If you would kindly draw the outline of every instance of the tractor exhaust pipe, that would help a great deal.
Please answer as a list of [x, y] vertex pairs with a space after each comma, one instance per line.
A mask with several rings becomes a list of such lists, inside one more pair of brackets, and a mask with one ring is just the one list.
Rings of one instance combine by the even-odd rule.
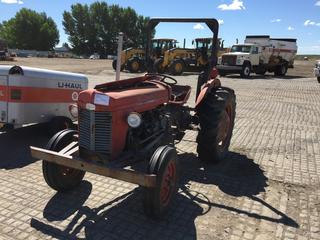
[[118, 41], [117, 58], [116, 75], [116, 79], [115, 79], [116, 81], [120, 80], [120, 76], [121, 64], [121, 55], [123, 43], [123, 34], [124, 33], [120, 32], [118, 37]]

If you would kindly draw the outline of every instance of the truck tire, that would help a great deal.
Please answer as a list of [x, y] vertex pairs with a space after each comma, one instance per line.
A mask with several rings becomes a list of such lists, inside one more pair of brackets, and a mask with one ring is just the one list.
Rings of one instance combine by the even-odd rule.
[[[43, 175], [46, 182], [50, 187], [59, 192], [67, 191], [72, 189], [79, 185], [83, 178], [86, 172], [79, 170], [62, 166], [51, 162], [43, 161], [42, 164]], [[61, 150], [73, 141], [73, 135], [78, 132], [74, 130], [63, 130], [63, 131], [56, 133], [49, 141], [46, 148], [49, 150], [55, 151], [57, 152]]]
[[197, 110], [197, 113], [199, 117], [200, 127], [197, 138], [197, 152], [200, 160], [212, 163], [218, 163], [223, 159], [228, 151], [232, 135], [235, 117], [236, 98], [233, 90], [225, 87], [221, 87], [214, 89], [205, 97]]
[[249, 78], [251, 73], [251, 67], [250, 63], [246, 63], [248, 62], [244, 63], [243, 68], [242, 66], [242, 70], [240, 74], [242, 78]]
[[320, 83], [320, 77], [317, 77], [318, 82]]
[[[112, 65], [113, 69], [116, 71], [117, 64], [117, 60], [113, 60]], [[120, 67], [120, 71], [123, 71], [124, 70], [124, 66], [122, 64]]]
[[71, 119], [63, 116], [56, 116], [51, 119], [49, 123], [49, 134], [52, 136], [58, 132], [59, 132], [66, 129], [73, 129], [74, 127], [74, 125]]
[[137, 73], [140, 69], [141, 68], [139, 59], [137, 58], [130, 58], [127, 62], [127, 68], [130, 73]]
[[169, 69], [170, 74], [175, 75], [180, 75], [184, 72], [185, 66], [184, 62], [180, 59], [177, 59], [175, 60], [170, 64]]
[[159, 58], [155, 60], [153, 67], [154, 67], [154, 71], [157, 73], [161, 73], [161, 74], [165, 72], [165, 69], [162, 65], [164, 60], [162, 59], [164, 58]]
[[277, 76], [285, 76], [287, 72], [288, 68], [288, 65], [287, 64], [284, 64], [277, 66], [275, 69], [274, 75]]
[[158, 147], [152, 156], [149, 162], [148, 171], [149, 174], [154, 174], [157, 176], [156, 181], [156, 186], [153, 188], [149, 188], [145, 187], [144, 190], [145, 195], [144, 198], [144, 209], [146, 214], [150, 217], [155, 219], [159, 219], [167, 212], [170, 207], [170, 204], [173, 200], [177, 192], [178, 181], [179, 171], [179, 166], [177, 160], [177, 155], [176, 150], [172, 147], [167, 145], [165, 146]]

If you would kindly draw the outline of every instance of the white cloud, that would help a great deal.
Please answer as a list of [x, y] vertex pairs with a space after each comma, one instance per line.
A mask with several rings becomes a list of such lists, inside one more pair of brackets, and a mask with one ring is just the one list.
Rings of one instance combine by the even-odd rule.
[[273, 23], [277, 22], [281, 22], [283, 20], [279, 19], [273, 19], [269, 22]]
[[21, 0], [1, 0], [2, 3], [9, 4], [22, 4], [25, 3]]
[[307, 20], [304, 22], [304, 26], [315, 25], [316, 23], [315, 22], [310, 20]]
[[316, 23], [316, 22], [310, 20], [306, 20], [304, 23], [304, 26], [320, 26], [320, 23]]
[[199, 30], [203, 30], [204, 28], [205, 27], [201, 24], [199, 23], [195, 25], [194, 24], [193, 29]]
[[224, 24], [224, 20], [220, 19], [218, 19], [218, 21], [219, 25], [223, 25]]
[[290, 26], [286, 29], [289, 31], [293, 31], [295, 29], [291, 26]]
[[242, 0], [232, 0], [232, 3], [228, 5], [229, 4], [222, 4], [218, 6], [218, 9], [223, 10], [221, 11], [230, 10], [245, 10], [244, 4]]
[[320, 6], [320, 1], [318, 0], [315, 4], [315, 6]]

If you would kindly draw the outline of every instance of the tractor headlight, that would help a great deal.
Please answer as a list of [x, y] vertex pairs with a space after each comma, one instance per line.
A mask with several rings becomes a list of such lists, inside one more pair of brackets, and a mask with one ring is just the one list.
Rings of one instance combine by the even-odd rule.
[[74, 118], [78, 118], [78, 109], [77, 105], [73, 104], [69, 106], [69, 111], [72, 117]]
[[139, 127], [141, 125], [142, 121], [141, 115], [139, 113], [133, 112], [129, 114], [127, 118], [127, 122], [130, 127], [135, 128]]

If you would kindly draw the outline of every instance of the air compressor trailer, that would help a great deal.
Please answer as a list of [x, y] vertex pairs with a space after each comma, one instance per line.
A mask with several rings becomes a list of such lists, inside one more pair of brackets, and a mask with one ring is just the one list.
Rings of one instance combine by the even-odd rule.
[[27, 124], [49, 122], [53, 132], [60, 129], [64, 126], [68, 127], [77, 116], [72, 116], [72, 112], [70, 108], [78, 99], [79, 92], [88, 88], [88, 80], [85, 75], [27, 67], [18, 66], [2, 65], [0, 68], [0, 128], [16, 128]]

